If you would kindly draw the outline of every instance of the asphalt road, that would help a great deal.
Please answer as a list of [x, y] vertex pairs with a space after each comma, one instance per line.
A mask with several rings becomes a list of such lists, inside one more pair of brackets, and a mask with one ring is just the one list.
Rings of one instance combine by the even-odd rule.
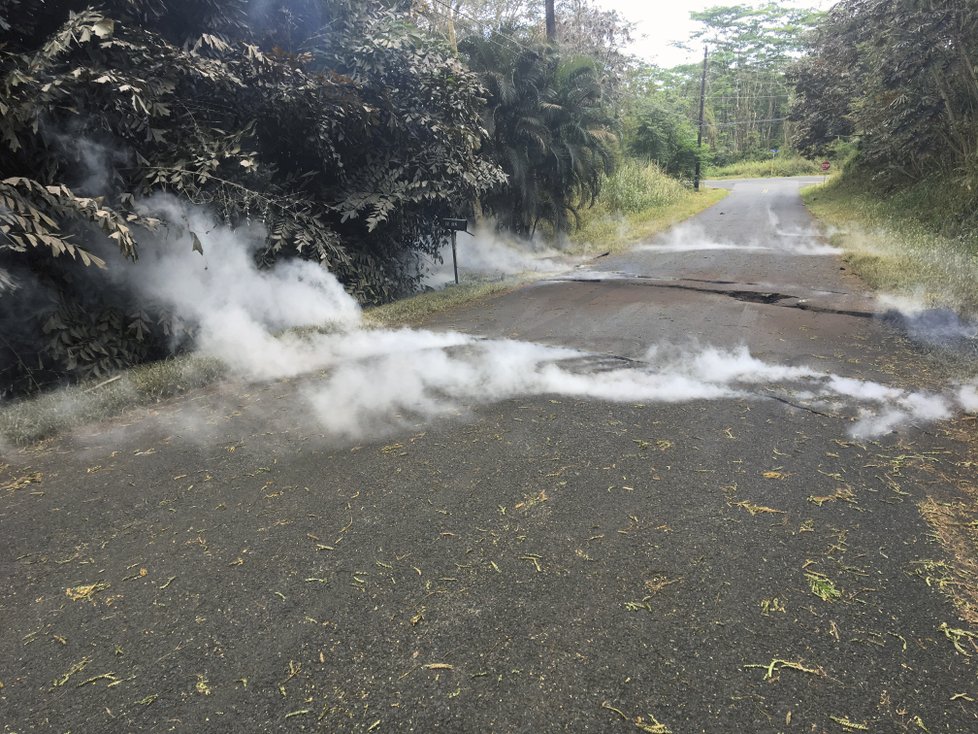
[[[295, 380], [214, 388], [0, 460], [0, 720], [3, 732], [386, 732], [955, 732], [978, 732], [977, 648], [952, 603], [949, 552], [920, 514], [920, 502], [958, 503], [974, 473], [974, 423], [961, 419], [905, 426], [872, 441], [851, 439], [852, 407], [820, 410], [757, 387], [752, 394], [719, 400], [608, 402], [555, 395], [513, 397], [399, 428], [380, 439], [339, 440], [300, 419], [296, 396], [323, 376], [309, 375]], [[874, 316], [874, 301], [825, 244], [796, 196], [803, 179], [730, 182], [730, 197], [653, 244], [428, 321], [427, 328], [526, 340], [640, 362], [653, 344], [741, 346], [770, 364], [803, 365], [899, 387], [941, 387], [931, 361]]]

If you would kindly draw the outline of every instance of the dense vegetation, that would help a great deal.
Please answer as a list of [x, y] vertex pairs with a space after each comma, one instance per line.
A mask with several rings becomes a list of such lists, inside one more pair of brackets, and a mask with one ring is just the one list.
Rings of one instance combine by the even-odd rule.
[[[770, 160], [773, 156], [794, 154], [793, 129], [786, 117], [794, 90], [788, 69], [802, 54], [807, 40], [823, 14], [770, 3], [756, 7], [739, 5], [713, 7], [690, 15], [700, 26], [689, 43], [690, 49], [708, 51], [703, 133], [705, 150], [699, 151], [706, 165], [720, 167], [736, 162]], [[655, 160], [670, 171], [690, 177], [698, 153], [696, 146], [702, 64], [693, 64], [664, 69], [652, 66], [637, 69], [632, 78], [634, 97], [626, 116], [627, 140], [631, 153]]]
[[796, 68], [797, 94], [792, 114], [799, 122], [797, 141], [802, 151], [821, 155], [842, 139], [855, 141], [858, 151], [857, 166], [886, 186], [902, 186], [937, 174], [970, 191], [978, 193], [978, 4], [964, 0], [936, 0], [926, 3], [909, 0], [844, 0], [835, 5], [813, 40], [811, 54]]
[[811, 156], [846, 150], [851, 157], [843, 178], [807, 197], [816, 212], [851, 233], [841, 242], [851, 251], [851, 263], [875, 286], [975, 314], [978, 310], [978, 49], [978, 4], [964, 0], [935, 0], [926, 4], [910, 0], [844, 0], [835, 5], [813, 39], [810, 54], [796, 66], [797, 95], [793, 107], [799, 149]]

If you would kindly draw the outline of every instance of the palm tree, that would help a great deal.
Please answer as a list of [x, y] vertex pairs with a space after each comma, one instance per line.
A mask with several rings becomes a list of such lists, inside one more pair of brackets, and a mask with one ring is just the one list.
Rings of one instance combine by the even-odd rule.
[[499, 33], [483, 38], [468, 38], [461, 46], [471, 68], [480, 73], [489, 95], [483, 121], [489, 134], [489, 155], [508, 175], [508, 183], [488, 193], [481, 203], [485, 211], [495, 216], [499, 225], [522, 235], [531, 235], [542, 220], [547, 222], [558, 232], [568, 231], [580, 208], [592, 204], [601, 187], [602, 178], [614, 169], [614, 147], [613, 120], [605, 105], [596, 62], [582, 57], [563, 62], [554, 46], [519, 46], [510, 35]]
[[550, 101], [544, 106], [549, 129], [554, 130], [552, 151], [548, 161], [549, 183], [546, 189], [549, 212], [543, 216], [560, 232], [570, 229], [570, 217], [577, 225], [579, 209], [594, 204], [600, 191], [603, 179], [614, 171], [616, 137], [613, 132], [614, 120], [605, 103], [599, 72], [594, 61], [584, 56], [558, 64]]

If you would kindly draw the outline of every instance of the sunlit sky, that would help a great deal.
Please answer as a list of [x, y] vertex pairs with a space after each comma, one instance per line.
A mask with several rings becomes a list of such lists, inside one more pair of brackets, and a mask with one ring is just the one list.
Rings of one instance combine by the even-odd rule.
[[[769, 0], [596, 0], [597, 4], [607, 9], [619, 11], [623, 16], [637, 24], [636, 41], [629, 50], [640, 57], [666, 67], [694, 61], [700, 56], [701, 51], [696, 51], [692, 54], [672, 46], [675, 41], [685, 41], [697, 26], [689, 18], [689, 13], [714, 6], [739, 4], [755, 6], [764, 4]], [[828, 10], [837, 0], [782, 0], [781, 5]]]

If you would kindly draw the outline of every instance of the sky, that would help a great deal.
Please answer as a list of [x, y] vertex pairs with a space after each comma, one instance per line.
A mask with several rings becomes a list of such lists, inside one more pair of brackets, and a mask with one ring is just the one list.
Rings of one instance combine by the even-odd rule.
[[[616, 10], [629, 20], [637, 24], [636, 41], [629, 50], [637, 56], [665, 67], [696, 61], [701, 57], [701, 51], [687, 52], [672, 46], [673, 42], [686, 40], [696, 26], [689, 18], [689, 13], [720, 5], [761, 5], [770, 0], [595, 0], [598, 5], [610, 10]], [[828, 10], [836, 0], [782, 0], [781, 5]]]

